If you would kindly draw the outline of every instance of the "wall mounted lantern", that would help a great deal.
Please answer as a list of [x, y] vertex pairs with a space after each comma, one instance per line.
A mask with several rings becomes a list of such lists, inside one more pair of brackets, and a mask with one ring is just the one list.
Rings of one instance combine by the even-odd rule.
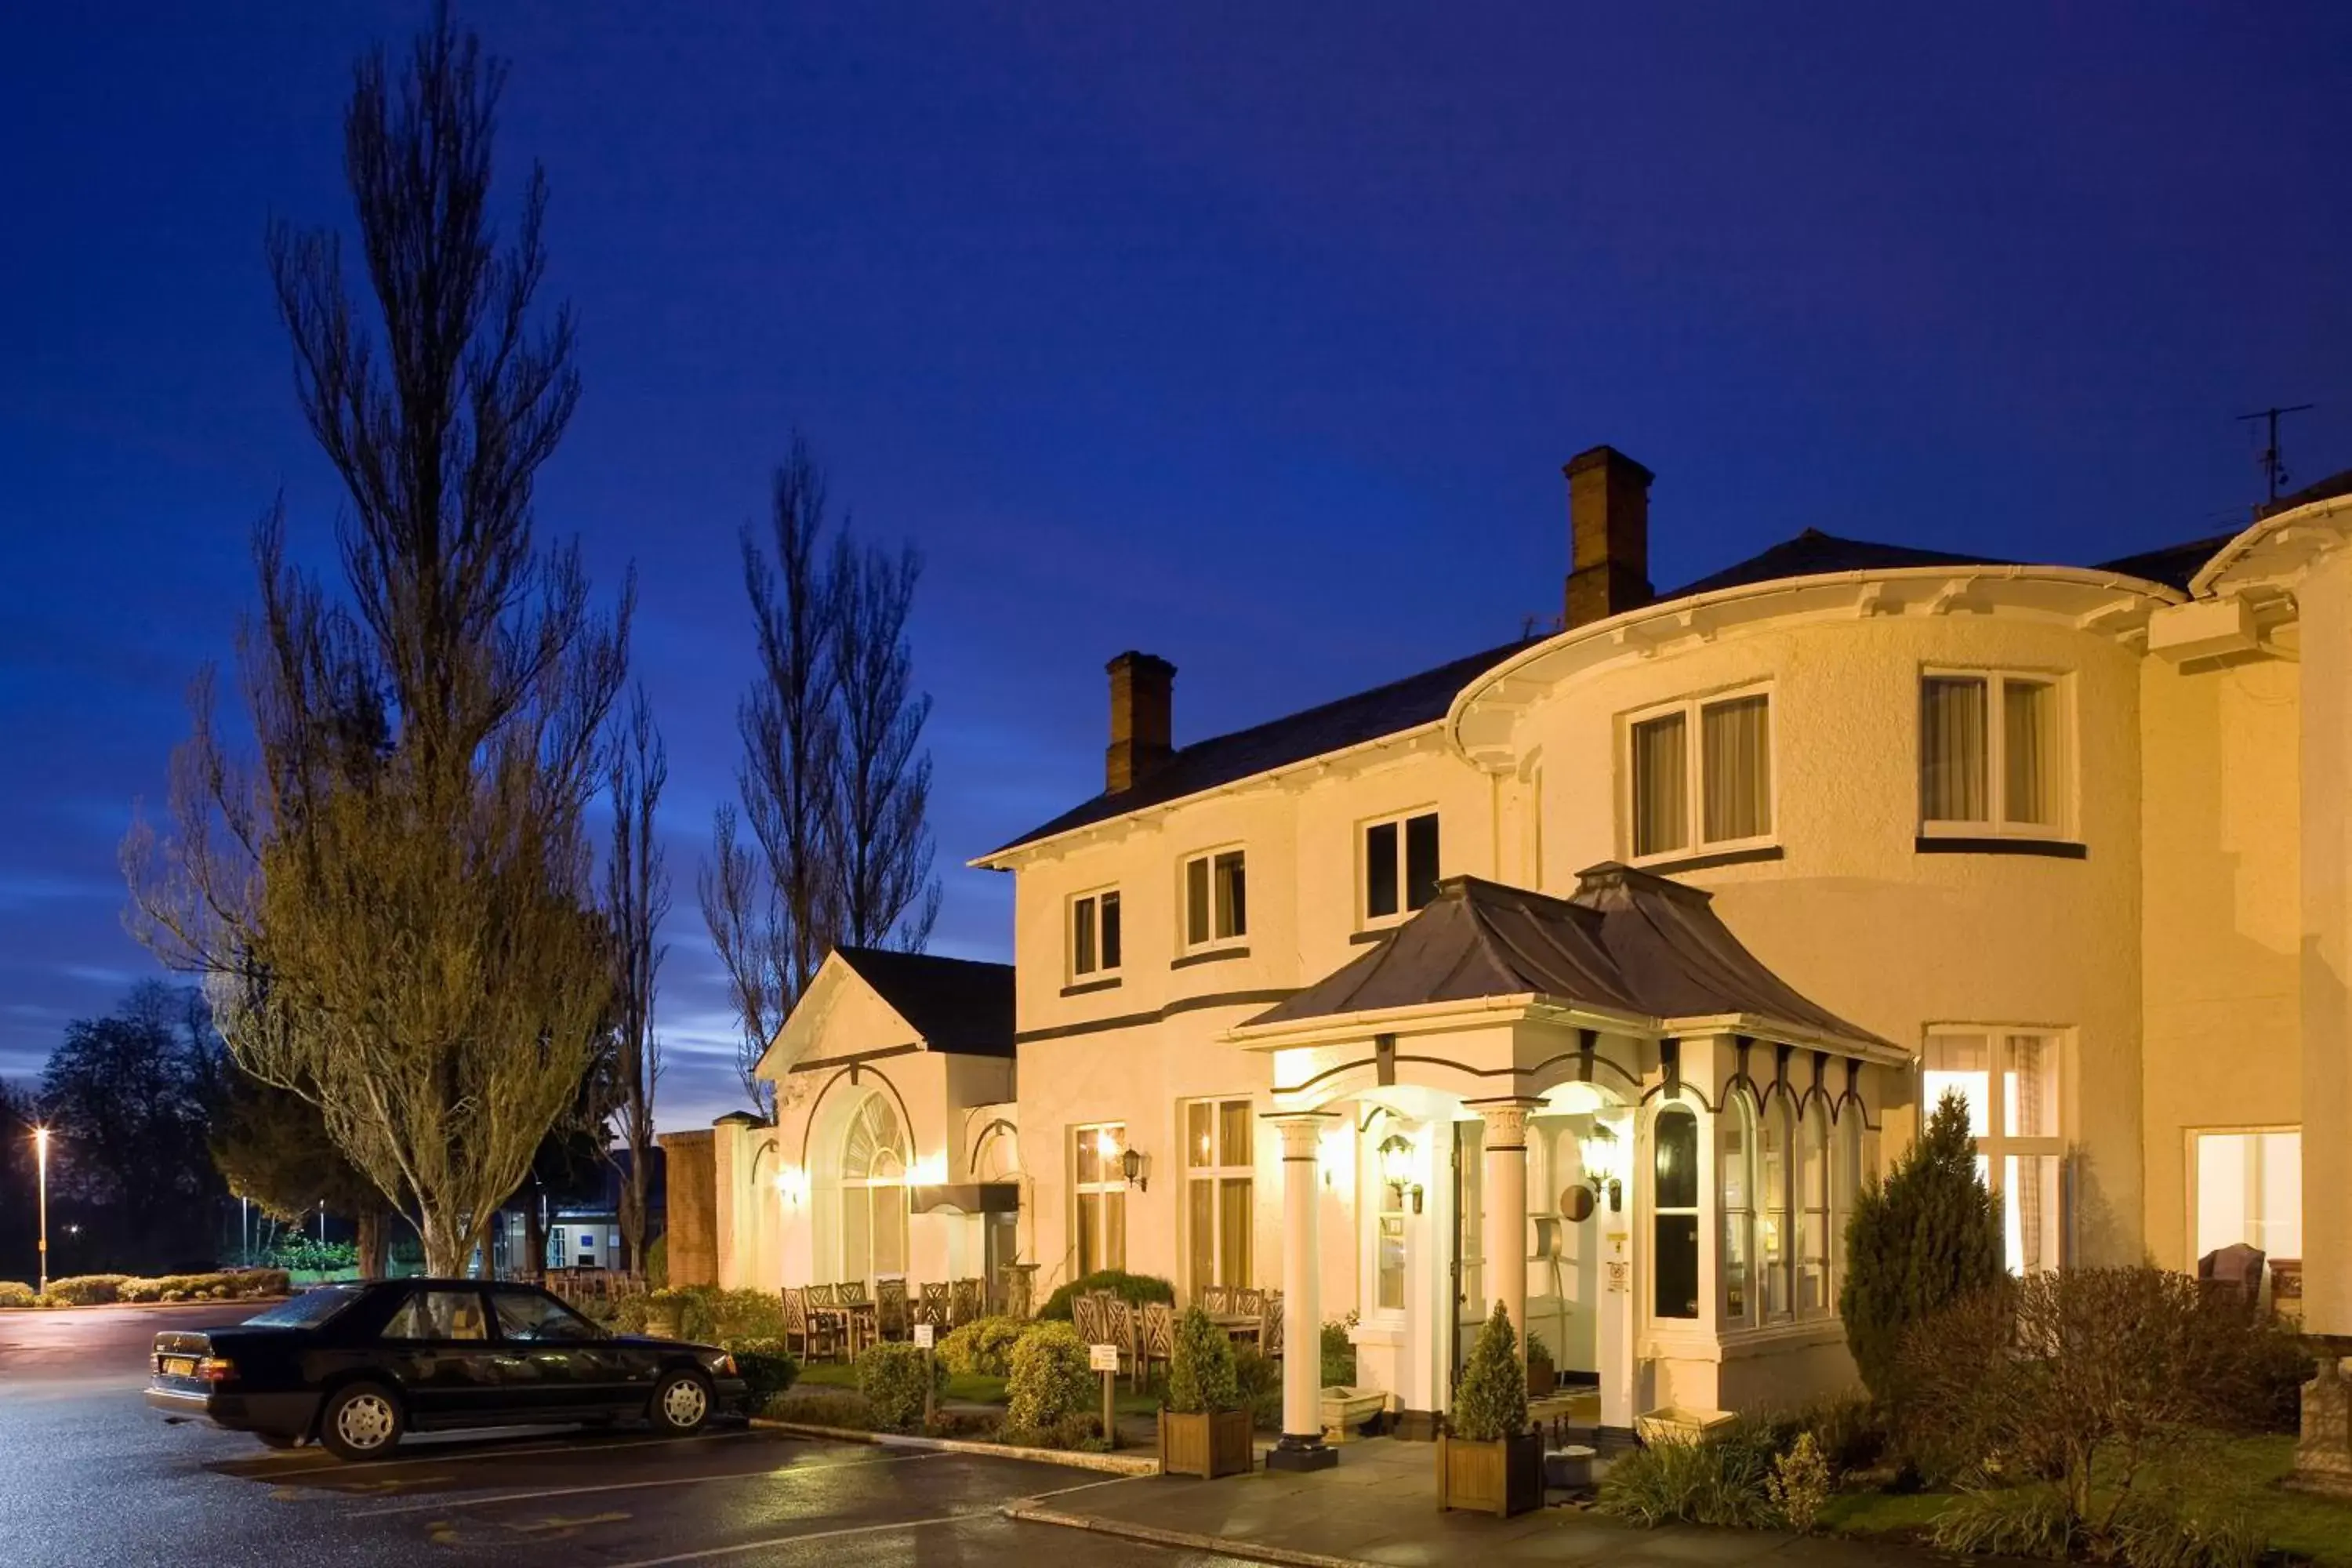
[[1118, 1155], [1119, 1166], [1129, 1185], [1148, 1192], [1147, 1161], [1143, 1154], [1130, 1145]]
[[1622, 1143], [1612, 1129], [1596, 1121], [1591, 1131], [1580, 1138], [1579, 1146], [1588, 1180], [1596, 1193], [1606, 1193], [1611, 1213], [1622, 1212]]
[[798, 1166], [786, 1166], [779, 1169], [772, 1181], [783, 1204], [788, 1207], [799, 1207], [806, 1203], [810, 1189], [809, 1174], [805, 1169]]
[[1401, 1205], [1409, 1196], [1412, 1212], [1418, 1214], [1423, 1211], [1423, 1188], [1413, 1178], [1416, 1173], [1413, 1145], [1402, 1134], [1392, 1134], [1378, 1147], [1381, 1179], [1396, 1192]]

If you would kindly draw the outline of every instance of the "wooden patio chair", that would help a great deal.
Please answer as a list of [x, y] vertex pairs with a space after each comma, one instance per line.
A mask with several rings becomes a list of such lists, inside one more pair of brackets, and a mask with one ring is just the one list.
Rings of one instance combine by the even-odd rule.
[[984, 1295], [982, 1279], [974, 1278], [955, 1280], [950, 1283], [950, 1327], [960, 1327], [978, 1320], [984, 1312]]
[[1156, 1363], [1171, 1367], [1176, 1321], [1173, 1306], [1161, 1302], [1147, 1302], [1140, 1309], [1138, 1347], [1139, 1377], [1148, 1381], [1150, 1367]]
[[1102, 1298], [1092, 1294], [1082, 1294], [1072, 1300], [1073, 1325], [1080, 1340], [1087, 1345], [1108, 1342], [1108, 1325]]
[[919, 1296], [914, 1307], [914, 1322], [929, 1325], [943, 1332], [949, 1328], [951, 1307], [950, 1287], [944, 1283], [926, 1283], [919, 1286]]
[[1197, 1303], [1204, 1312], [1213, 1318], [1228, 1317], [1234, 1313], [1234, 1292], [1231, 1288], [1218, 1285], [1210, 1285], [1200, 1288]]
[[879, 1279], [877, 1283], [877, 1332], [884, 1340], [903, 1340], [909, 1337], [909, 1317], [907, 1281], [902, 1278]]
[[1284, 1313], [1283, 1297], [1281, 1291], [1268, 1291], [1262, 1294], [1259, 1338], [1259, 1352], [1268, 1360], [1279, 1360], [1283, 1358], [1285, 1347]]
[[798, 1344], [797, 1355], [803, 1363], [836, 1353], [838, 1341], [835, 1326], [828, 1316], [812, 1310], [809, 1287], [785, 1288], [782, 1292], [787, 1349]]

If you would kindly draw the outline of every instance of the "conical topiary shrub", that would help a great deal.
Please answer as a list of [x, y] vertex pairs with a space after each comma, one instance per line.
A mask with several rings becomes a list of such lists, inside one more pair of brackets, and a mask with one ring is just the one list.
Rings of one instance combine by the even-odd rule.
[[1900, 1354], [1903, 1339], [1915, 1326], [2005, 1277], [2000, 1205], [1979, 1176], [1967, 1103], [1958, 1093], [1947, 1093], [1933, 1112], [1923, 1133], [1885, 1179], [1866, 1182], [1857, 1200], [1844, 1241], [1848, 1259], [1839, 1305], [1856, 1368], [1875, 1399], [1891, 1405], [1901, 1403]]
[[1517, 1358], [1517, 1338], [1505, 1306], [1498, 1300], [1478, 1336], [1456, 1393], [1451, 1424], [1453, 1436], [1470, 1442], [1489, 1442], [1517, 1436], [1528, 1427], [1527, 1384]]
[[1171, 1355], [1168, 1384], [1167, 1408], [1180, 1414], [1195, 1414], [1236, 1409], [1239, 1404], [1236, 1362], [1230, 1337], [1196, 1306], [1187, 1310], [1178, 1322]]

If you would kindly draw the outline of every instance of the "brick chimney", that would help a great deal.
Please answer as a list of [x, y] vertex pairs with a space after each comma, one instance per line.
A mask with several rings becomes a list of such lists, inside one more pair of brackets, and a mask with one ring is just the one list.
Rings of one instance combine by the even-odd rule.
[[1609, 446], [1599, 446], [1579, 454], [1563, 466], [1570, 494], [1572, 569], [1566, 581], [1565, 626], [1572, 629], [1647, 604], [1654, 595], [1648, 575], [1648, 489], [1654, 476], [1645, 467]]
[[1110, 737], [1106, 755], [1106, 792], [1118, 795], [1139, 784], [1166, 763], [1172, 754], [1171, 736], [1172, 683], [1176, 672], [1174, 665], [1154, 655], [1130, 650], [1115, 657], [1106, 667], [1110, 679]]

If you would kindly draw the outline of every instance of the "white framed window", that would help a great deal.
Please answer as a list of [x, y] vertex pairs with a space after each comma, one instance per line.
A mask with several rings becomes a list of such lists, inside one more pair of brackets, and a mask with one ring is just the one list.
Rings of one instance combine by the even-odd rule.
[[1181, 946], [1188, 952], [1244, 942], [1247, 935], [1246, 861], [1244, 849], [1232, 847], [1189, 857], [1182, 864], [1181, 882], [1183, 921], [1181, 930]]
[[2059, 678], [2051, 674], [1930, 668], [1921, 676], [1919, 739], [1921, 831], [1926, 835], [2062, 837], [2066, 830], [2070, 779], [2064, 687]]
[[908, 1195], [907, 1191], [908, 1145], [898, 1117], [888, 1097], [873, 1092], [856, 1108], [844, 1137], [840, 1194], [841, 1279], [870, 1281], [906, 1273]]
[[1682, 854], [1761, 847], [1773, 842], [1775, 815], [1769, 693], [1761, 689], [1677, 703], [1633, 715], [1629, 722], [1630, 854], [1636, 861]]
[[1796, 1127], [1791, 1096], [1783, 1086], [1770, 1091], [1759, 1110], [1757, 1186], [1759, 1196], [1756, 1266], [1759, 1281], [1758, 1295], [1761, 1321], [1785, 1321], [1793, 1315], [1792, 1262], [1793, 1258], [1790, 1189]]
[[1820, 1094], [1809, 1097], [1798, 1121], [1797, 1156], [1792, 1170], [1796, 1184], [1792, 1205], [1797, 1217], [1794, 1300], [1797, 1317], [1814, 1318], [1829, 1315], [1835, 1301], [1831, 1290], [1831, 1211], [1830, 1135], [1827, 1105]]
[[1109, 977], [1120, 972], [1123, 956], [1122, 914], [1119, 890], [1114, 888], [1098, 889], [1070, 900], [1067, 939], [1070, 977], [1075, 980]]
[[1735, 1087], [1718, 1120], [1718, 1191], [1722, 1232], [1719, 1264], [1720, 1313], [1726, 1329], [1752, 1326], [1759, 1319], [1753, 1268], [1757, 1225], [1756, 1204], [1758, 1118], [1754, 1100], [1744, 1087]]
[[1947, 1092], [1958, 1092], [1968, 1104], [1979, 1174], [2002, 1203], [2007, 1263], [2012, 1272], [2024, 1273], [2059, 1267], [2065, 1218], [2061, 1168], [2064, 1154], [2062, 1114], [2062, 1043], [2056, 1033], [1953, 1027], [1932, 1032], [1926, 1042], [1922, 1114], [1930, 1114]]
[[2301, 1259], [2303, 1253], [2301, 1187], [2302, 1152], [2299, 1127], [2192, 1131], [2195, 1232], [2193, 1256], [2200, 1258], [2223, 1247], [2241, 1243], [2261, 1249], [2269, 1259]]
[[1662, 1107], [1653, 1121], [1652, 1216], [1654, 1231], [1652, 1316], [1660, 1320], [1691, 1320], [1700, 1317], [1700, 1204], [1699, 1135], [1697, 1117], [1688, 1106], [1674, 1104]]
[[1125, 1268], [1127, 1185], [1121, 1161], [1127, 1143], [1124, 1122], [1085, 1124], [1073, 1129], [1072, 1226], [1078, 1277], [1102, 1269]]
[[1255, 1184], [1254, 1114], [1250, 1099], [1187, 1101], [1181, 1108], [1186, 1181], [1187, 1286], [1195, 1296], [1206, 1285], [1248, 1288], [1252, 1283]]
[[1365, 927], [1391, 922], [1424, 907], [1435, 897], [1439, 881], [1440, 828], [1439, 815], [1432, 809], [1366, 823], [1360, 834], [1360, 909]]

